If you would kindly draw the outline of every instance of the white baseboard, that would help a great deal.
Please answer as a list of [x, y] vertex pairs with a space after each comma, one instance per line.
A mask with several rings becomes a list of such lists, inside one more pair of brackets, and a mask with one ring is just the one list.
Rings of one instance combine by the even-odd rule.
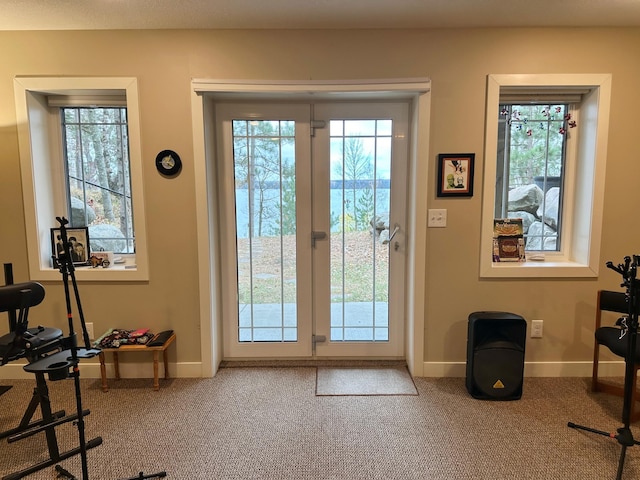
[[[153, 362], [119, 362], [120, 378], [153, 378]], [[173, 378], [198, 378], [202, 377], [202, 364], [199, 362], [184, 362], [180, 363], [169, 363], [169, 375]], [[25, 372], [23, 369], [24, 363], [15, 362], [6, 365], [0, 368], [0, 380], [23, 379], [30, 379], [34, 378], [32, 373]], [[100, 365], [98, 361], [80, 361], [80, 378], [101, 378]], [[113, 363], [106, 363], [107, 379], [114, 378], [114, 372]], [[164, 378], [164, 369], [161, 361], [159, 367], [159, 377]]]
[[[591, 377], [593, 365], [593, 361], [587, 361], [583, 362], [525, 362], [524, 369], [524, 377]], [[423, 377], [466, 377], [466, 362], [423, 362]], [[625, 363], [620, 361], [601, 361], [599, 364], [599, 376], [603, 377], [614, 376], [624, 376]]]

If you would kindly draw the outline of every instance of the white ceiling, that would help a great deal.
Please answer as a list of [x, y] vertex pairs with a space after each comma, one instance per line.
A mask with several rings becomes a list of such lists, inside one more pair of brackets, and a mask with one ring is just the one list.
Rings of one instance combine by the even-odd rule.
[[278, 29], [285, 28], [304, 29], [327, 28], [353, 29], [360, 28], [443, 28], [466, 27], [575, 26], [640, 26], [640, 0], [0, 0], [0, 30], [173, 29]]

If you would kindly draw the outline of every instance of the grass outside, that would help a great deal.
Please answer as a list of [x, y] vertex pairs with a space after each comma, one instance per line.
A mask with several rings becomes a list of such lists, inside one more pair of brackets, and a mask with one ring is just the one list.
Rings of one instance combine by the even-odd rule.
[[[369, 231], [344, 233], [344, 240], [341, 233], [333, 233], [331, 237], [331, 302], [367, 302], [388, 300], [388, 247], [379, 243]], [[296, 287], [295, 262], [295, 236], [284, 236], [280, 245], [280, 237], [262, 237], [250, 239], [238, 239], [239, 302], [259, 304], [264, 303], [295, 303]]]

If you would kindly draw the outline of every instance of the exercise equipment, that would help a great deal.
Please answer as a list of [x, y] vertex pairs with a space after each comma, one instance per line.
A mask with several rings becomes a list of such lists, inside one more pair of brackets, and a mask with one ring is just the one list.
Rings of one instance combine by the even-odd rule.
[[[626, 287], [626, 298], [628, 309], [628, 315], [622, 323], [618, 340], [625, 340], [624, 356], [625, 360], [625, 371], [622, 420], [624, 425], [613, 432], [609, 432], [569, 422], [568, 427], [604, 436], [615, 440], [622, 446], [618, 464], [616, 479], [621, 480], [623, 472], [627, 449], [636, 445], [640, 445], [634, 438], [630, 429], [631, 417], [631, 407], [633, 400], [633, 389], [634, 381], [633, 377], [636, 373], [635, 366], [639, 359], [636, 351], [638, 327], [638, 318], [640, 311], [640, 282], [637, 278], [637, 271], [640, 264], [640, 255], [634, 255], [633, 259], [628, 256], [624, 258], [624, 263], [615, 266], [612, 262], [607, 262], [606, 266], [620, 274], [623, 279], [621, 286]], [[617, 348], [613, 345], [604, 343], [605, 338], [600, 338], [599, 342], [604, 344], [611, 348]]]
[[[28, 362], [22, 369], [35, 375], [36, 385], [32, 398], [18, 427], [2, 434], [1, 437], [7, 437], [9, 443], [24, 439], [41, 432], [45, 432], [49, 458], [23, 470], [4, 476], [2, 480], [16, 480], [78, 454], [81, 456], [83, 479], [88, 480], [87, 450], [99, 446], [103, 439], [99, 437], [86, 441], [84, 419], [91, 411], [83, 409], [80, 389], [78, 364], [81, 358], [90, 358], [99, 354], [99, 349], [90, 348], [89, 341], [74, 273], [74, 266], [69, 255], [63, 253], [53, 261], [62, 274], [64, 286], [69, 332], [68, 337], [63, 337], [61, 330], [41, 327], [28, 328], [28, 316], [29, 308], [40, 303], [44, 297], [44, 288], [36, 282], [6, 286], [0, 289], [0, 302], [8, 310], [18, 310], [19, 314], [15, 324], [15, 329], [6, 336], [2, 359], [3, 363], [25, 357]], [[52, 412], [45, 374], [51, 382], [72, 377], [75, 385], [76, 413], [68, 416], [64, 411]], [[55, 427], [71, 421], [78, 428], [79, 446], [65, 452], [60, 452], [57, 440]], [[84, 348], [78, 348], [71, 306], [69, 279], [71, 279], [85, 344]], [[57, 218], [61, 225], [61, 237], [64, 245], [69, 245], [65, 226], [68, 222], [64, 219]], [[41, 412], [42, 420], [34, 422], [30, 422], [39, 404]]]
[[[36, 383], [32, 398], [18, 427], [0, 434], [0, 438], [8, 437], [8, 442], [14, 442], [41, 432], [46, 434], [49, 459], [17, 472], [4, 476], [1, 480], [16, 480], [54, 464], [59, 478], [77, 480], [75, 476], [57, 463], [78, 454], [81, 458], [82, 480], [89, 480], [87, 451], [102, 444], [101, 436], [86, 441], [84, 418], [91, 412], [82, 407], [79, 363], [81, 359], [91, 358], [100, 354], [101, 350], [91, 346], [80, 298], [70, 248], [66, 248], [64, 252], [52, 258], [54, 266], [60, 271], [63, 281], [69, 332], [68, 337], [64, 337], [61, 330], [41, 327], [28, 328], [28, 309], [42, 302], [45, 296], [44, 287], [35, 282], [0, 287], [0, 311], [20, 311], [17, 317], [10, 315], [10, 333], [0, 338], [0, 364], [20, 358], [25, 358], [29, 361], [22, 369], [35, 375]], [[76, 414], [66, 415], [64, 411], [51, 412], [46, 376], [51, 382], [73, 377], [75, 390]], [[79, 446], [64, 453], [59, 452], [55, 427], [72, 420], [78, 431]], [[72, 313], [71, 288], [74, 295], [81, 331], [83, 346], [79, 346]], [[60, 235], [63, 245], [69, 246], [66, 227], [68, 220], [63, 217], [55, 217], [60, 225]], [[144, 476], [143, 472], [132, 479], [148, 479], [166, 477], [166, 471]], [[38, 406], [41, 410], [43, 420], [30, 422]]]
[[[45, 295], [44, 288], [40, 284], [33, 282], [13, 284], [12, 264], [4, 264], [6, 286], [0, 287], [0, 312], [7, 312], [9, 317], [9, 326], [10, 332], [0, 337], [0, 365], [4, 365], [9, 362], [24, 358], [29, 362], [34, 361], [51, 352], [59, 350], [62, 333], [60, 329], [40, 327], [28, 329], [28, 314], [30, 308], [41, 303]], [[36, 376], [36, 383], [31, 400], [18, 426], [1, 433], [0, 439], [8, 438], [9, 443], [25, 438], [43, 430], [46, 434], [47, 444], [50, 457], [56, 458], [60, 455], [54, 430], [49, 425], [65, 416], [65, 411], [51, 412], [47, 385], [43, 378]], [[42, 419], [38, 421], [31, 421], [39, 405], [41, 407]], [[18, 478], [26, 472], [22, 471], [2, 478]]]

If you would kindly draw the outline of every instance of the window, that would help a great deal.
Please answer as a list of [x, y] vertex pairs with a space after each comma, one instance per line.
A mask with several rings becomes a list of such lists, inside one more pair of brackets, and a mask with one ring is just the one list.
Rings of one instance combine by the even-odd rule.
[[[611, 77], [607, 74], [571, 74], [567, 75], [490, 75], [488, 79], [481, 250], [481, 277], [593, 277], [598, 275], [606, 158]], [[534, 251], [542, 261], [528, 261], [524, 263], [493, 263], [492, 258], [493, 218], [523, 217], [527, 235], [528, 257]]]
[[70, 227], [88, 226], [91, 251], [112, 251], [116, 253], [134, 253], [134, 242], [135, 238], [133, 226], [126, 107], [64, 107], [60, 109], [62, 122], [63, 148], [66, 169], [68, 210], [67, 217], [70, 221]]
[[82, 268], [75, 270], [78, 280], [148, 280], [148, 268], [143, 193], [137, 82], [135, 78], [84, 78], [16, 77], [14, 84], [30, 277], [35, 280], [57, 280], [61, 274], [52, 267], [50, 229], [59, 226], [56, 217], [65, 216], [70, 220], [70, 226], [89, 226], [91, 250], [115, 251], [126, 263], [105, 269]]
[[577, 124], [574, 114], [570, 113], [569, 103], [507, 103], [502, 101], [499, 108], [495, 208], [495, 218], [523, 218], [525, 251], [560, 251], [562, 236], [562, 209], [564, 169], [568, 140]]

